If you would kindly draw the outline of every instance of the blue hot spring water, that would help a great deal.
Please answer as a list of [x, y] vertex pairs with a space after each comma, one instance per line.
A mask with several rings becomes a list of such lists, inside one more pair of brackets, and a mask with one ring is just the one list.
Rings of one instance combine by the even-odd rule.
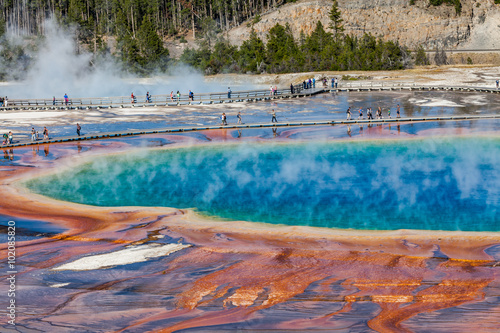
[[186, 148], [158, 150], [148, 150], [120, 155], [105, 156], [63, 172], [30, 180], [26, 184], [31, 191], [62, 200], [101, 206], [161, 206], [196, 209], [200, 214], [225, 219], [323, 227], [384, 230], [409, 229], [478, 231], [500, 231], [500, 216], [498, 211], [500, 194], [500, 138], [465, 138], [453, 137], [395, 141], [331, 142], [317, 142], [282, 144], [256, 143], [197, 146]]

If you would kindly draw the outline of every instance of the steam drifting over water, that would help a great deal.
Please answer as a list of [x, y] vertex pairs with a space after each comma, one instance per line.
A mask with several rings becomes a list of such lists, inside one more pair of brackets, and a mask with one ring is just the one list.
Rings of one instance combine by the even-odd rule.
[[65, 172], [47, 177], [31, 180], [27, 184], [33, 191], [59, 199], [100, 206], [166, 206], [180, 208], [194, 208], [205, 214], [236, 220], [343, 228], [392, 230], [397, 229], [462, 230], [467, 231], [499, 231], [499, 215], [497, 211], [500, 195], [499, 140], [483, 138], [441, 138], [405, 141], [291, 144], [287, 145], [257, 144], [200, 147], [145, 152], [103, 157]]

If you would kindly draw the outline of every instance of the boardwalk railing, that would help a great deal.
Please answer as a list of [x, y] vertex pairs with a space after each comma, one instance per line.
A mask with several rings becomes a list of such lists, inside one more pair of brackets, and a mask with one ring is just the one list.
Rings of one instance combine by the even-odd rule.
[[[413, 81], [369, 81], [362, 80], [358, 81], [340, 81], [337, 88], [403, 88], [410, 89], [408, 88], [430, 87], [434, 87], [446, 90], [448, 88], [464, 89], [465, 90], [469, 88], [496, 89], [496, 85], [494, 83], [488, 86], [483, 83], [469, 83], [466, 85], [444, 85], [441, 83], [417, 83]], [[332, 89], [331, 86], [327, 89]]]
[[281, 123], [274, 123], [270, 122], [264, 123], [242, 124], [240, 125], [236, 124], [225, 126], [218, 125], [210, 126], [197, 126], [143, 130], [130, 130], [115, 132], [108, 132], [96, 134], [91, 134], [79, 136], [69, 136], [33, 141], [26, 139], [16, 141], [11, 144], [2, 146], [2, 148], [8, 148], [37, 145], [51, 143], [59, 143], [77, 141], [101, 139], [106, 139], [120, 137], [165, 133], [176, 133], [223, 129], [226, 130], [234, 130], [262, 128], [274, 128], [314, 126], [337, 125], [390, 124], [394, 124], [398, 125], [403, 123], [418, 122], [449, 121], [479, 120], [484, 119], [499, 119], [500, 115], [493, 114], [489, 115], [472, 115], [450, 116], [432, 116], [404, 118], [374, 119], [370, 120], [366, 119], [360, 120], [329, 120], [307, 121], [297, 121]]
[[152, 95], [147, 99], [145, 95], [137, 95], [133, 100], [131, 96], [99, 97], [93, 98], [69, 98], [67, 104], [63, 98], [57, 99], [16, 99], [8, 100], [7, 108], [23, 107], [55, 107], [66, 106], [70, 107], [91, 106], [117, 106], [138, 104], [165, 105], [190, 104], [196, 104], [207, 103], [205, 104], [220, 103], [230, 101], [259, 100], [269, 98], [273, 98], [294, 95], [308, 95], [312, 93], [313, 89], [302, 89], [301, 85], [294, 86], [294, 94], [291, 94], [291, 88], [277, 90], [273, 95], [269, 90], [236, 91], [231, 93], [225, 92], [201, 93], [195, 93], [191, 99], [188, 94], [180, 94], [179, 98], [175, 93], [171, 98], [170, 94], [166, 95]]
[[338, 81], [334, 88], [329, 84], [324, 86], [321, 82], [316, 82], [316, 88], [304, 88], [303, 84], [295, 85], [293, 95], [290, 88], [279, 89], [273, 93], [269, 90], [256, 90], [228, 92], [195, 93], [191, 99], [188, 94], [174, 95], [152, 95], [147, 100], [145, 95], [136, 96], [133, 100], [131, 96], [102, 97], [90, 98], [71, 98], [66, 105], [64, 99], [20, 99], [8, 100], [7, 107], [1, 105], [0, 110], [43, 108], [80, 108], [137, 106], [162, 106], [196, 104], [205, 104], [222, 103], [238, 101], [257, 101], [267, 99], [302, 97], [327, 92], [353, 91], [390, 90], [445, 90], [491, 92], [500, 93], [495, 86], [488, 87], [477, 83], [460, 86], [445, 86], [437, 84], [424, 84], [408, 81]]

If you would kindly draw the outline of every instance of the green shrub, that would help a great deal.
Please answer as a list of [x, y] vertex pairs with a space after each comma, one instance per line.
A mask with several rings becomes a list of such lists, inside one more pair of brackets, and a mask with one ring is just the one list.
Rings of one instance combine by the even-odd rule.
[[[429, 3], [434, 6], [439, 6], [443, 4], [444, 3], [450, 5], [454, 5], [455, 9], [457, 14], [461, 14], [462, 6], [461, 1], [459, 0], [429, 0]], [[494, 0], [497, 1], [499, 0]]]

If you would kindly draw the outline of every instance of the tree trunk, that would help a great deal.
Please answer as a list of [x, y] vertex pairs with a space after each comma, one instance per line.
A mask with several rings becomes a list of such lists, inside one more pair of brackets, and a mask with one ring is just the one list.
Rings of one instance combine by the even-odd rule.
[[133, 8], [131, 5], [131, 14], [132, 28], [133, 36], [135, 39], [135, 28], [134, 19], [133, 12]]
[[193, 4], [191, 8], [191, 13], [192, 27], [193, 39], [195, 39], [195, 28], [194, 13]]
[[221, 29], [223, 29], [223, 20], [222, 9], [220, 5], [219, 8], [219, 24]]
[[177, 2], [177, 13], [178, 17], [177, 15], [178, 26], [181, 28], [182, 28], [181, 11], [181, 6], [180, 2]]
[[229, 20], [228, 13], [227, 2], [224, 3], [225, 20], [226, 30], [229, 30]]
[[174, 30], [177, 30], [177, 25], [175, 13], [175, 0], [172, 0], [172, 18]]

